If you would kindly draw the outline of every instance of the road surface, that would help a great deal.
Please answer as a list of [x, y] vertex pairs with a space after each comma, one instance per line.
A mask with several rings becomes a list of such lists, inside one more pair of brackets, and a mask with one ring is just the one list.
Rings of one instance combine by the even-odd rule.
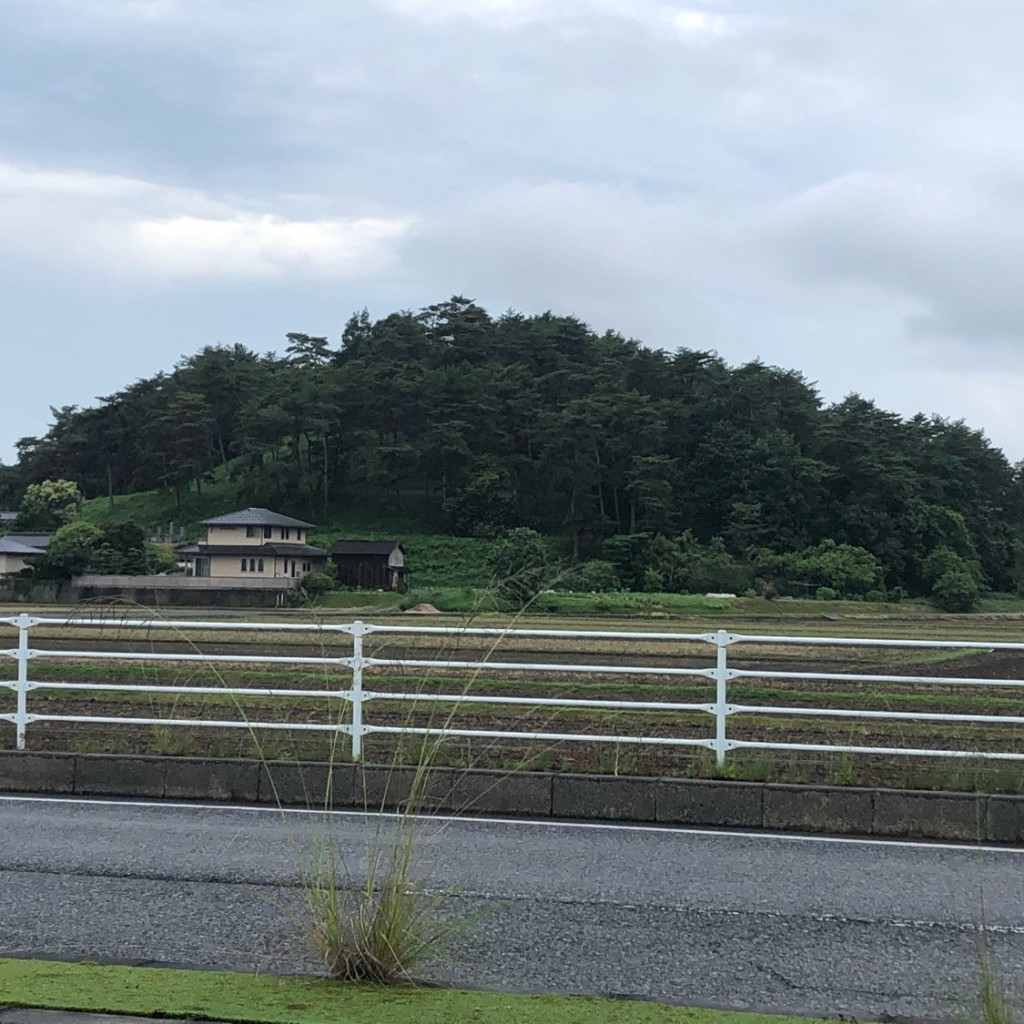
[[[977, 990], [979, 924], [1010, 985], [1024, 977], [1024, 850], [553, 822], [426, 818], [416, 830], [416, 875], [431, 890], [457, 889], [450, 912], [481, 911], [446, 960], [421, 972], [428, 980], [514, 990], [616, 994], [690, 1003], [814, 1013], [953, 1019]], [[292, 972], [316, 971], [294, 918], [298, 866], [332, 833], [348, 870], [359, 877], [368, 851], [387, 843], [395, 819], [356, 812], [283, 814], [275, 809], [12, 797], [0, 797], [0, 953]]]

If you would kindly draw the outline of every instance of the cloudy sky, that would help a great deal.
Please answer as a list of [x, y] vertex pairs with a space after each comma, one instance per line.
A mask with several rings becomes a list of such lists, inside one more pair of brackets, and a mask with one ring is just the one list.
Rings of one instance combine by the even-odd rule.
[[349, 314], [365, 306], [376, 316], [464, 293], [492, 310], [574, 313], [598, 329], [614, 328], [655, 347], [716, 349], [733, 364], [755, 358], [803, 371], [830, 401], [856, 390], [901, 413], [932, 412], [980, 426], [1015, 461], [1024, 457], [1024, 130], [1024, 6], [1017, 0], [272, 0], [4, 0], [0, 6], [0, 395], [0, 459], [12, 462], [15, 439], [46, 430], [50, 405], [87, 404], [208, 344], [241, 342], [259, 351], [282, 350], [288, 330], [338, 337]]

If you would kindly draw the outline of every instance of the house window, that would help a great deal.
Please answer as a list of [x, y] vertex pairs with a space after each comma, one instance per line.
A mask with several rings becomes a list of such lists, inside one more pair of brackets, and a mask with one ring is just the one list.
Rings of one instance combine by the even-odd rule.
[[308, 562], [304, 562], [302, 567], [304, 572], [309, 572], [310, 570], [310, 563]]
[[263, 537], [266, 539], [272, 539], [272, 526], [265, 526], [263, 529]]
[[262, 558], [258, 560], [257, 567], [257, 572], [264, 573], [264, 561]]
[[246, 527], [246, 537], [250, 538], [259, 537], [259, 527], [250, 525]]
[[303, 538], [303, 532], [301, 529], [297, 529], [296, 532], [296, 537], [297, 541], [301, 541]]
[[247, 561], [244, 557], [241, 560], [241, 571], [244, 572], [247, 570]]
[[256, 572], [256, 559], [252, 557], [249, 561], [249, 572]]

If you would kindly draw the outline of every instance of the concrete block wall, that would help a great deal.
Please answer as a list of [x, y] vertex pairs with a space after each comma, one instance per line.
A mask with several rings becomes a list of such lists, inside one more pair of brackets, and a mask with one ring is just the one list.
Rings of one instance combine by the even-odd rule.
[[417, 783], [415, 770], [407, 767], [230, 759], [0, 751], [0, 793], [271, 804], [290, 806], [399, 810], [412, 800], [425, 812], [590, 820], [844, 835], [1024, 844], [1024, 796], [733, 782], [724, 781], [432, 768]]

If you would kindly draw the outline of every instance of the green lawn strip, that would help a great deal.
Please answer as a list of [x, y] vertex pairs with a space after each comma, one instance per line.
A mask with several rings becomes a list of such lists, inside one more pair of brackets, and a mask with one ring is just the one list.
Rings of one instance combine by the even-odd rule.
[[[578, 997], [535, 996], [429, 988], [360, 986], [303, 978], [7, 959], [0, 959], [0, 1005], [278, 1024], [394, 1024], [401, 1022], [495, 1022], [499, 1024], [797, 1024], [797, 1018], [675, 1007], [653, 1003]], [[814, 1024], [807, 1018], [799, 1018], [801, 1024]]]

